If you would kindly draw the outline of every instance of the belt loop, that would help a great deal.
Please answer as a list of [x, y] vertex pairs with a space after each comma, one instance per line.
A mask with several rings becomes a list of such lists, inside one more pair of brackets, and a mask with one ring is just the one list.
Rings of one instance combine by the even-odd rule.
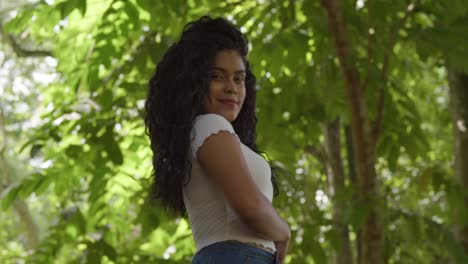
[[280, 264], [278, 256], [278, 251], [275, 251], [274, 256], [274, 260], [273, 264]]

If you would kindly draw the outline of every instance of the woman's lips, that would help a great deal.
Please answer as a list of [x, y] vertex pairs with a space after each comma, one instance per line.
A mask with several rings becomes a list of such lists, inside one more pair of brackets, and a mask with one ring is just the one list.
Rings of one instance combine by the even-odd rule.
[[234, 107], [238, 105], [238, 103], [236, 101], [232, 100], [217, 100], [220, 102], [225, 105], [232, 107]]

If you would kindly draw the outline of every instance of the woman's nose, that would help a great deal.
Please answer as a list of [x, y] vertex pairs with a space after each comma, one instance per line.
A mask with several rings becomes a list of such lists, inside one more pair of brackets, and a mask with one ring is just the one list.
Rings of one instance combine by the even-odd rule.
[[239, 92], [237, 90], [237, 86], [234, 80], [227, 80], [225, 84], [225, 92], [228, 93], [235, 93]]

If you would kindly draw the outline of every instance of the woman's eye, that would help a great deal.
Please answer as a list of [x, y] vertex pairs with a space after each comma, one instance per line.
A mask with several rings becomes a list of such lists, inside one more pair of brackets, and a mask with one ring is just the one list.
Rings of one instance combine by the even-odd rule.
[[211, 74], [210, 77], [210, 79], [219, 80], [223, 79], [222, 78], [222, 76], [218, 74]]
[[241, 83], [244, 82], [244, 78], [242, 77], [238, 77], [240, 78], [235, 78], [235, 82], [237, 83]]

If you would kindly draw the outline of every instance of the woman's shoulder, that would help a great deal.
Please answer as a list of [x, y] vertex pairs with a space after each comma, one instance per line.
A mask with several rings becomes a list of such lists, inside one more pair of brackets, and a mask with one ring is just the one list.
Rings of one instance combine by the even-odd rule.
[[207, 120], [223, 122], [229, 122], [226, 118], [219, 114], [213, 113], [206, 113], [208, 114], [203, 114], [199, 115], [194, 119], [197, 121], [203, 120], [201, 121]]
[[191, 135], [192, 153], [193, 157], [196, 157], [196, 153], [199, 147], [203, 145], [206, 139], [213, 135], [217, 134], [221, 131], [225, 131], [229, 132], [234, 135], [238, 138], [232, 125], [227, 119], [222, 116], [217, 114], [210, 113], [197, 116], [194, 123]]
[[203, 114], [196, 117], [193, 126], [194, 130], [215, 130], [220, 129], [227, 130], [233, 133], [234, 133], [234, 130], [231, 123], [224, 117], [221, 115], [213, 113], [209, 113], [207, 114]]

